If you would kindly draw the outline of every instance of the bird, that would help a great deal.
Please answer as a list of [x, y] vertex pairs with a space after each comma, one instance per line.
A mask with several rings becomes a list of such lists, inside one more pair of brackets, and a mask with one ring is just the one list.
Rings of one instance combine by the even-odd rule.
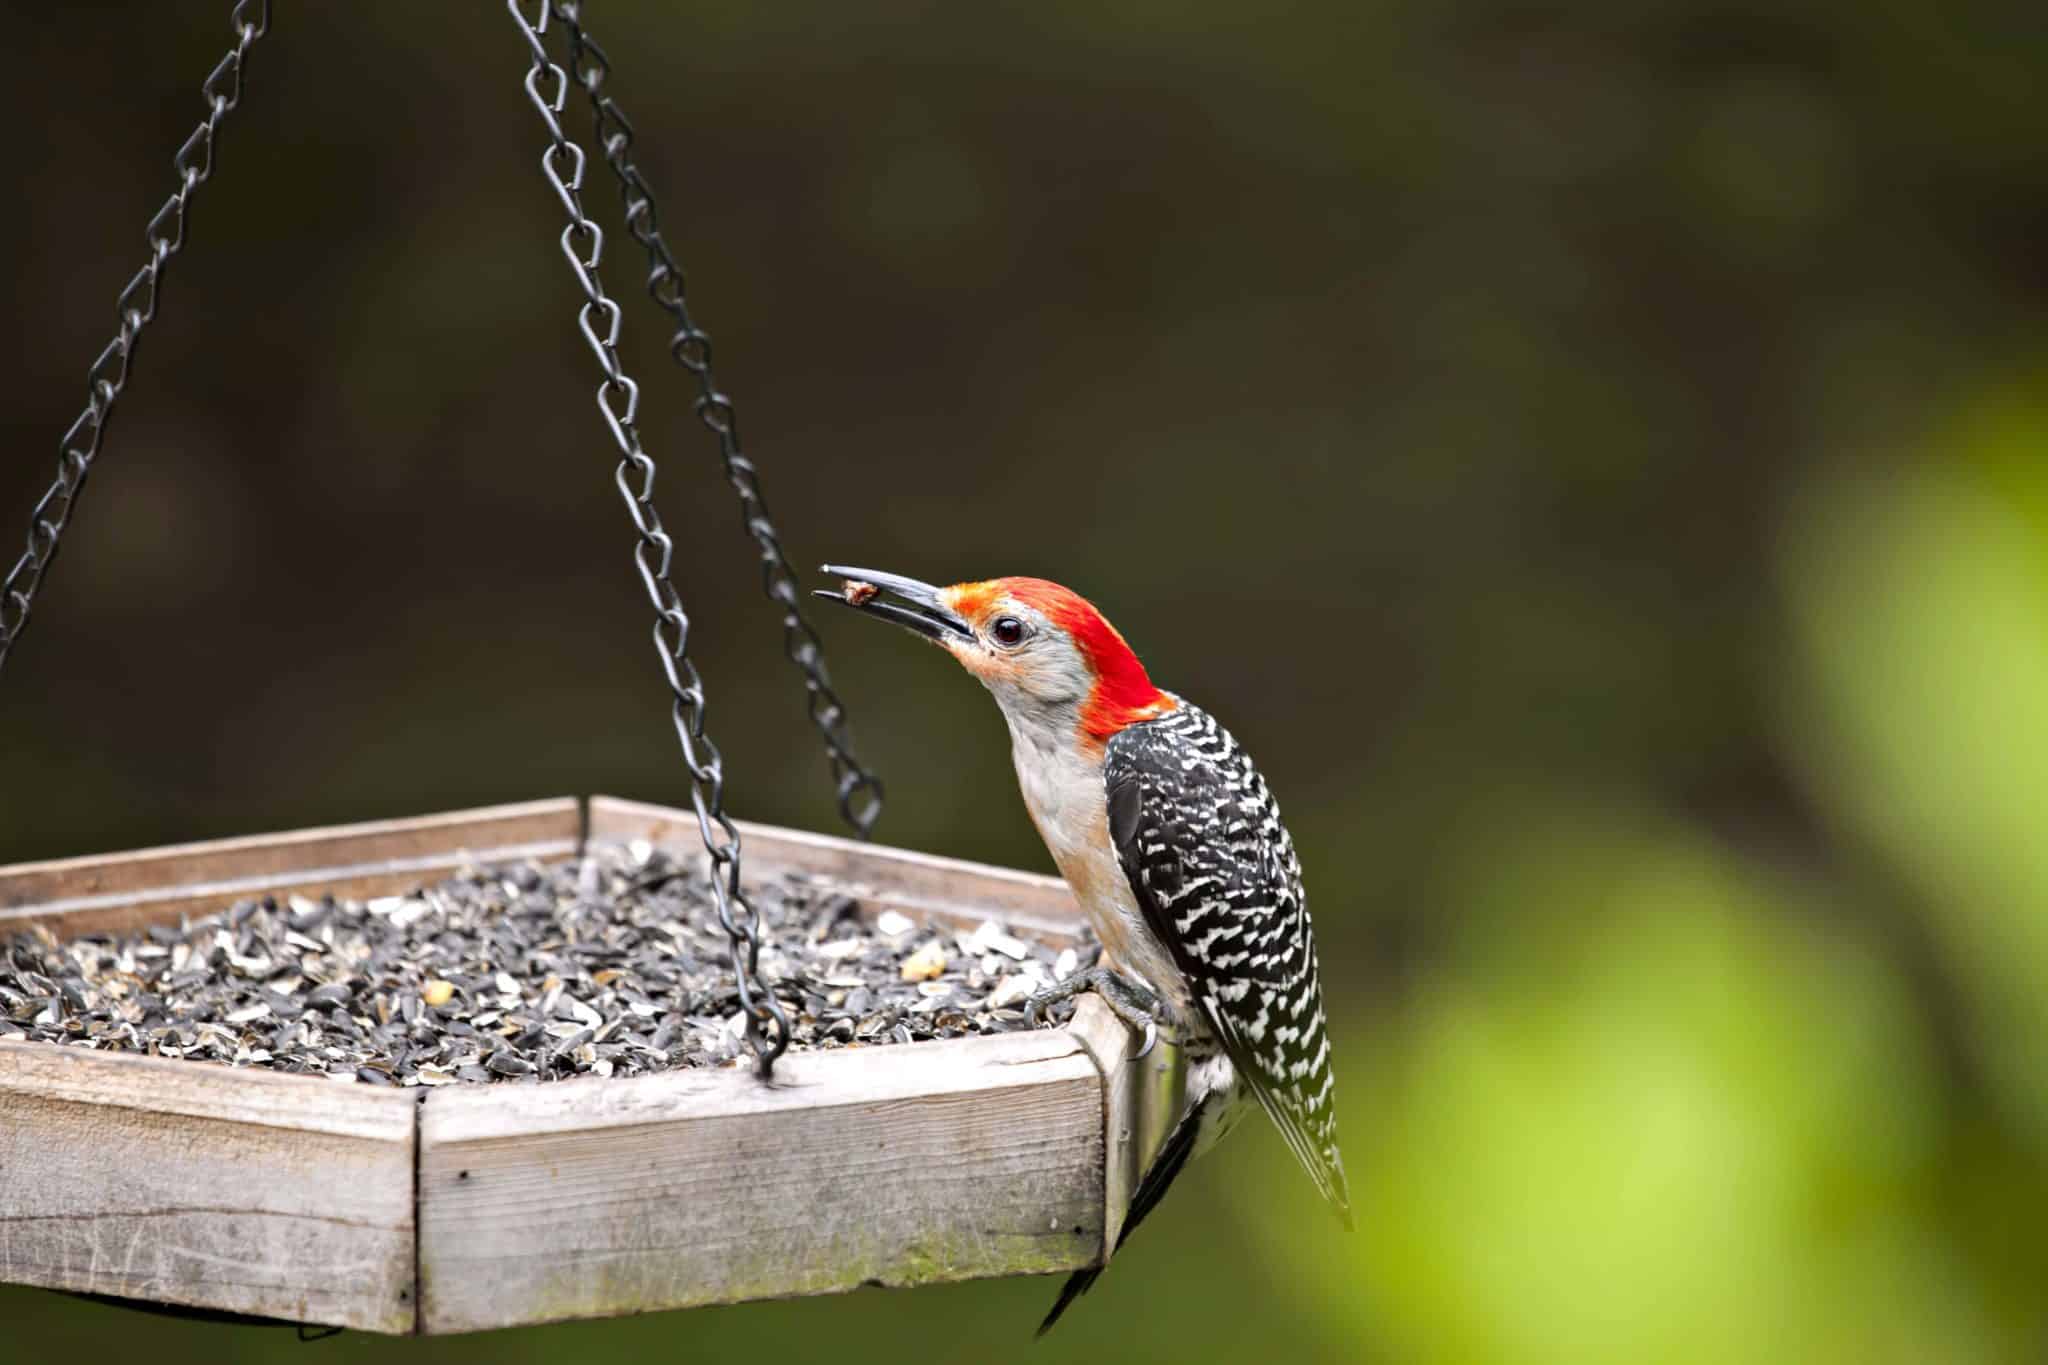
[[[1155, 1207], [1188, 1162], [1210, 1150], [1249, 1110], [1262, 1108], [1348, 1230], [1353, 1221], [1336, 1129], [1333, 1065], [1316, 952], [1298, 856], [1266, 781], [1231, 733], [1192, 701], [1156, 686], [1130, 645], [1094, 604], [1067, 587], [1035, 577], [1007, 577], [941, 586], [876, 570], [825, 565], [844, 586], [815, 594], [916, 633], [944, 649], [988, 688], [1007, 722], [1023, 804], [1102, 945], [1102, 960], [1027, 1001], [1028, 1019], [1082, 990], [1093, 990], [1152, 1047], [1162, 1024], [1179, 1040], [1188, 1067], [1185, 1106], [1134, 1191], [1117, 1249]], [[1042, 1337], [1103, 1272], [1100, 1265], [1074, 1272], [1038, 1330]]]

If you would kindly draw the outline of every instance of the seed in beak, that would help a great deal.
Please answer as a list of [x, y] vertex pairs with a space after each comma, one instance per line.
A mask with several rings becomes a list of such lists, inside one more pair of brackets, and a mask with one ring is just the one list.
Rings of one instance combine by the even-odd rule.
[[877, 596], [881, 590], [874, 584], [858, 580], [848, 580], [843, 587], [843, 596], [847, 604], [856, 607], [863, 606]]

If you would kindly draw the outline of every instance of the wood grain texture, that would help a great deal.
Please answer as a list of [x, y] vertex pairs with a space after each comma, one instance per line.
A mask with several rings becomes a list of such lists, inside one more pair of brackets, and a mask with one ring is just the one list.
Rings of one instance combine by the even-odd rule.
[[251, 896], [312, 892], [364, 897], [404, 891], [473, 862], [567, 857], [580, 847], [582, 816], [578, 799], [562, 798], [492, 808], [0, 867], [0, 938], [36, 923], [61, 935], [130, 932], [151, 923], [175, 922], [181, 915], [209, 913]]
[[105, 1055], [50, 1044], [0, 1042], [0, 1280], [390, 1333], [411, 1332], [415, 1327], [414, 1165], [417, 1106], [411, 1094], [183, 1061]]
[[[770, 1086], [744, 1071], [684, 1071], [629, 1079], [397, 1092], [201, 1063], [107, 1055], [41, 1043], [0, 1043], [0, 1280], [385, 1332], [451, 1332], [750, 1299], [1077, 1268], [1100, 1259], [1156, 1138], [1164, 1050], [1134, 1064], [1132, 1035], [1092, 998], [1082, 1001], [1075, 1029], [786, 1056]], [[61, 935], [126, 930], [263, 894], [377, 894], [403, 890], [474, 861], [572, 855], [583, 845], [581, 803], [564, 800], [0, 868], [0, 935], [39, 922]], [[750, 870], [807, 872], [846, 887], [866, 904], [965, 925], [996, 914], [1020, 931], [1063, 940], [1081, 922], [1058, 879], [763, 826], [742, 825]], [[589, 826], [599, 842], [644, 838], [685, 851], [697, 845], [691, 812], [596, 797]]]
[[1117, 1245], [1128, 1208], [1141, 1177], [1161, 1148], [1185, 1101], [1184, 1065], [1180, 1049], [1162, 1036], [1147, 1056], [1137, 1057], [1143, 1038], [1122, 1022], [1096, 994], [1081, 996], [1068, 1030], [1095, 1061], [1104, 1084], [1106, 1154], [1102, 1259], [1106, 1262]]
[[1082, 996], [1068, 1029], [1095, 1062], [1103, 1084], [1105, 1137], [1103, 1240], [1097, 1258], [1106, 1263], [1114, 1250], [1141, 1171], [1136, 1146], [1134, 1112], [1137, 1095], [1128, 1073], [1131, 1056], [1139, 1044], [1124, 1025], [1097, 996]]
[[[745, 867], [750, 875], [788, 871], [810, 874], [843, 885], [874, 909], [895, 908], [905, 913], [968, 926], [994, 916], [1016, 929], [1054, 937], [1069, 937], [1085, 921], [1067, 886], [1059, 878], [813, 833], [739, 821]], [[698, 824], [693, 811], [602, 796], [590, 797], [588, 832], [592, 842], [625, 842], [639, 838], [682, 853], [699, 848]]]
[[420, 1242], [423, 1331], [441, 1333], [850, 1289], [865, 1284], [900, 1286], [1081, 1267], [1100, 1256], [1104, 1167], [1103, 1093], [1096, 1065], [1064, 1030], [783, 1057], [771, 1086], [745, 1071], [677, 1072], [619, 1081], [435, 1091], [423, 1107], [420, 1161]]

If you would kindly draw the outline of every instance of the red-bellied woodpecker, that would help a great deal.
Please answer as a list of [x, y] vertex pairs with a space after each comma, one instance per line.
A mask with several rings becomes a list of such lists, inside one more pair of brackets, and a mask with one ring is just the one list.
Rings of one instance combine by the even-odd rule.
[[[844, 593], [818, 593], [931, 638], [989, 687], [1009, 726], [1015, 765], [1028, 811], [1102, 943], [1106, 962], [1034, 999], [1034, 1014], [1053, 1001], [1092, 987], [1121, 1017], [1145, 1030], [1148, 1049], [1159, 1019], [1177, 1028], [1188, 1060], [1187, 1108], [1141, 1181], [1123, 1225], [1124, 1238], [1150, 1213], [1188, 1160], [1210, 1148], [1254, 1101], [1265, 1110], [1326, 1198], [1350, 1226], [1347, 1188], [1336, 1140], [1332, 1066], [1313, 938], [1297, 856], [1267, 785], [1237, 741], [1200, 707], [1154, 686], [1132, 649], [1094, 606], [1070, 590], [1042, 579], [1013, 577], [944, 587], [865, 569], [825, 566], [848, 582]], [[1076, 1272], [1039, 1330], [1047, 1330], [1101, 1271]]]

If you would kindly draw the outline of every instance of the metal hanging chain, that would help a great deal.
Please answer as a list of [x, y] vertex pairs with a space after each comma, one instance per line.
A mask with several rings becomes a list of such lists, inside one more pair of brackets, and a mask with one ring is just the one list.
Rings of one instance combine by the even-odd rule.
[[598, 272], [604, 241], [602, 230], [586, 215], [580, 197], [586, 163], [585, 152], [564, 134], [560, 119], [570, 82], [564, 70], [549, 59], [543, 40], [548, 20], [547, 0], [532, 0], [537, 16], [529, 20], [519, 0], [505, 0], [532, 56], [524, 87], [550, 135], [540, 165], [569, 217], [560, 244], [584, 297], [577, 323], [605, 375], [596, 392], [597, 404], [622, 454], [614, 479], [639, 534], [633, 558], [657, 618], [652, 634], [672, 698], [672, 719], [692, 781], [691, 796], [711, 870], [710, 882], [720, 923], [729, 938], [732, 966], [748, 1035], [764, 1078], [787, 1046], [790, 1030], [786, 1014], [759, 976], [760, 919], [741, 886], [741, 840], [724, 808], [721, 752], [705, 732], [706, 697], [699, 673], [686, 654], [690, 623], [669, 575], [674, 546], [651, 500], [657, 467], [643, 449], [636, 422], [639, 387], [623, 370], [617, 351], [621, 309], [604, 291]]
[[194, 190], [212, 174], [215, 139], [224, 117], [240, 103], [247, 53], [269, 30], [270, 0], [238, 0], [230, 15], [236, 43], [201, 85], [208, 105], [206, 116], [173, 157], [180, 184], [146, 226], [150, 259], [122, 291], [117, 301], [119, 333], [88, 369], [88, 406], [61, 439], [58, 475], [34, 507], [25, 551], [0, 582], [0, 667], [27, 628], [36, 593], [57, 556], [62, 535], [78, 503], [116, 401], [124, 389], [140, 335], [156, 314], [158, 285], [168, 261], [183, 247], [187, 206]]
[[647, 294], [671, 319], [670, 354], [695, 380], [699, 391], [694, 406], [699, 419], [716, 438], [728, 480], [738, 495], [746, 529], [759, 548], [765, 596], [780, 609], [786, 655], [804, 676], [810, 718], [823, 739], [834, 778], [840, 815], [860, 838], [868, 838], [883, 809], [883, 786], [878, 776], [859, 762], [847, 733], [845, 708], [828, 679], [821, 641], [800, 611], [801, 589], [771, 521], [757, 467], [742, 451], [734, 406], [713, 378], [711, 339], [693, 320], [687, 306], [684, 277], [660, 232], [658, 206], [631, 153], [635, 135], [632, 124], [603, 87], [611, 69], [607, 55], [581, 25], [579, 0], [551, 0], [550, 8], [566, 34], [570, 68], [590, 99], [597, 143], [618, 182], [623, 199], [625, 228], [644, 250], [648, 262]]

